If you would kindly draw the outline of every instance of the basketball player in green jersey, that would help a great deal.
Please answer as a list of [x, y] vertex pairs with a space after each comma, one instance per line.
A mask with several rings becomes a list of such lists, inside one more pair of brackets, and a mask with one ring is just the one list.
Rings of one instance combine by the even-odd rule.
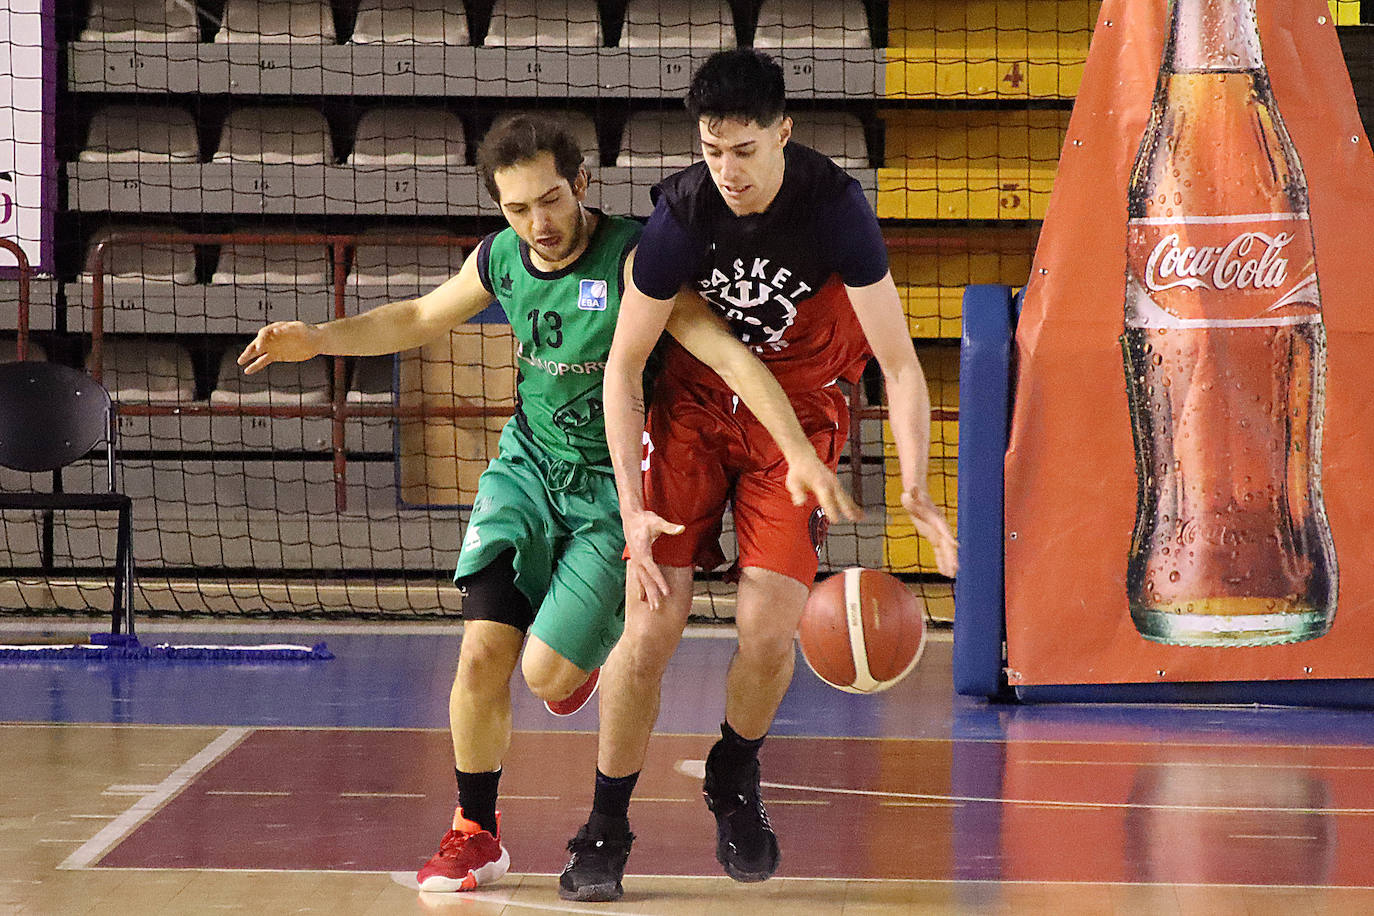
[[[265, 326], [237, 360], [251, 374], [276, 361], [300, 361], [320, 355], [377, 355], [413, 348], [440, 337], [497, 301], [506, 312], [517, 343], [519, 409], [500, 435], [499, 455], [481, 476], [454, 577], [463, 590], [464, 632], [449, 707], [460, 804], [438, 851], [416, 874], [423, 891], [466, 891], [498, 880], [510, 867], [496, 810], [498, 784], [512, 729], [509, 681], [518, 662], [528, 686], [558, 714], [572, 714], [590, 698], [601, 664], [624, 628], [625, 543], [602, 417], [602, 384], [627, 270], [641, 227], [634, 221], [603, 214], [584, 206], [588, 178], [577, 143], [562, 125], [542, 118], [519, 116], [494, 125], [476, 154], [479, 172], [510, 226], [486, 238], [454, 277], [426, 295], [319, 325], [285, 321]], [[789, 461], [788, 487], [799, 502], [814, 493], [833, 515], [858, 513], [813, 448], [770, 372], [689, 292], [666, 328], [686, 348], [720, 374], [777, 439]]]

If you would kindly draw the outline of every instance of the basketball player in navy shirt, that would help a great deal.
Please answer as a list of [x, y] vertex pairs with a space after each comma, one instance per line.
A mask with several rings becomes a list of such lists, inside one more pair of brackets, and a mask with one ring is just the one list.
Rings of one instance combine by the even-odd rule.
[[795, 632], [814, 576], [827, 521], [814, 499], [794, 499], [785, 487], [786, 460], [772, 438], [715, 373], [669, 340], [646, 424], [642, 372], [680, 293], [697, 292], [774, 373], [818, 455], [834, 470], [848, 435], [848, 405], [835, 382], [857, 380], [870, 356], [876, 356], [886, 381], [891, 429], [899, 454], [904, 503], [919, 533], [932, 543], [941, 573], [955, 575], [957, 544], [925, 489], [930, 424], [928, 387], [913, 348], [875, 215], [857, 182], [823, 155], [791, 142], [781, 68], [764, 53], [742, 48], [715, 54], [694, 74], [686, 106], [698, 123], [705, 160], [673, 175], [654, 188], [655, 208], [634, 256], [605, 376], [606, 429], [628, 544], [626, 630], [603, 670], [597, 775], [591, 818], [569, 844], [571, 856], [559, 882], [565, 900], [617, 899], [631, 844], [628, 805], [659, 710], [660, 683], [690, 613], [694, 568], [712, 569], [724, 562], [719, 545], [723, 511], [731, 506], [738, 540], [738, 650], [729, 669], [722, 737], [708, 754], [703, 792], [717, 823], [717, 858], [732, 879], [749, 882], [770, 878], [779, 864], [778, 844], [759, 793], [758, 751], [793, 673]]

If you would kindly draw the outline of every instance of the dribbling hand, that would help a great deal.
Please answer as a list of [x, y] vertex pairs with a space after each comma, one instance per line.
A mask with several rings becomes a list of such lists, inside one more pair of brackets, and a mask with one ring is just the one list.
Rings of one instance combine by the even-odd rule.
[[301, 321], [273, 322], [261, 329], [253, 340], [236, 359], [247, 375], [255, 374], [274, 362], [298, 362], [313, 358], [321, 353], [319, 328]]
[[937, 568], [942, 575], [953, 578], [958, 571], [958, 543], [951, 531], [943, 513], [933, 502], [928, 493], [920, 487], [914, 487], [902, 493], [901, 502], [911, 516], [918, 534], [930, 542], [934, 550]]
[[653, 512], [645, 510], [634, 514], [622, 516], [628, 554], [627, 577], [630, 585], [648, 605], [651, 610], [657, 610], [661, 602], [668, 592], [667, 582], [653, 558], [652, 543], [663, 534], [679, 534], [685, 530], [683, 525], [669, 522]]

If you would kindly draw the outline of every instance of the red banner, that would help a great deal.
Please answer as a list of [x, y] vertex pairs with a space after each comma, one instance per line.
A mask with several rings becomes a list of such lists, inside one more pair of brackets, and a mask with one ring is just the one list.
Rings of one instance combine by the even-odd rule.
[[1006, 587], [1009, 675], [1012, 685], [1374, 677], [1374, 487], [1374, 314], [1366, 305], [1374, 280], [1368, 233], [1374, 222], [1374, 164], [1326, 0], [1106, 0], [1102, 7], [1032, 271], [1018, 330], [1016, 402], [1006, 469]]

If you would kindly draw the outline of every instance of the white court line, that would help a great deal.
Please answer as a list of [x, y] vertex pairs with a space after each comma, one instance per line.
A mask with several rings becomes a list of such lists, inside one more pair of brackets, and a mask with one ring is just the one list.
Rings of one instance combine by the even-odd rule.
[[180, 792], [194, 779], [237, 745], [253, 731], [249, 727], [232, 727], [227, 729], [158, 784], [149, 792], [83, 844], [58, 866], [60, 870], [83, 869], [88, 868], [160, 807]]
[[[960, 803], [982, 803], [1029, 807], [1079, 809], [1126, 809], [1238, 813], [1242, 812], [1347, 815], [1374, 815], [1374, 808], [1329, 808], [1151, 804], [1124, 802], [1100, 802], [968, 796], [829, 787], [762, 781], [761, 787], [784, 790], [927, 802]], [[703, 778], [705, 760], [682, 759], [675, 762], [674, 769], [681, 774], [695, 778]]]
[[1317, 763], [1249, 763], [1194, 761], [1117, 761], [1095, 760], [1034, 759], [1020, 762], [1029, 765], [1112, 766], [1150, 767], [1225, 768], [1256, 769], [1273, 769], [1335, 771], [1365, 771], [1374, 770], [1374, 766], [1356, 765], [1329, 765]]
[[1262, 839], [1285, 840], [1293, 840], [1316, 841], [1319, 837], [1312, 835], [1277, 835], [1255, 834], [1230, 834], [1227, 839]]
[[246, 790], [209, 790], [204, 794], [214, 796], [236, 796], [259, 797], [288, 797], [293, 793], [286, 791]]
[[339, 792], [341, 798], [423, 798], [428, 797], [423, 793], [381, 792], [366, 792], [359, 791], [355, 792]]
[[[1374, 890], [1374, 884], [1319, 885], [1315, 884], [1255, 884], [1231, 883], [1009, 879], [971, 879], [907, 877], [897, 878], [806, 876], [789, 875], [770, 879], [779, 886], [792, 883], [809, 884], [834, 884], [838, 882], [872, 884], [901, 884], [950, 887], [981, 886], [992, 888], [1004, 885], [1086, 887], [1226, 888], [1272, 890], [1310, 890], [1319, 891]], [[412, 872], [358, 869], [283, 868], [279, 869], [256, 867], [251, 868], [155, 866], [120, 866], [116, 867], [98, 867], [91, 870], [125, 873], [160, 873], [250, 875], [321, 875], [388, 876], [403, 886], [419, 889]], [[722, 874], [697, 875], [634, 873], [629, 878], [635, 882], [663, 880], [680, 881], [720, 881]], [[511, 879], [522, 877], [557, 878], [556, 872], [508, 872]], [[477, 900], [481, 890], [451, 895], [458, 900]], [[614, 911], [597, 908], [594, 912], [614, 916]], [[503, 888], [493, 887], [485, 893], [492, 893]]]
[[601, 916], [645, 916], [646, 911], [607, 909], [602, 905], [584, 906], [562, 901], [556, 904], [546, 904], [524, 901], [514, 904], [513, 897], [520, 886], [499, 887], [460, 893], [429, 893], [420, 891], [415, 872], [394, 871], [389, 873], [392, 881], [410, 890], [418, 892], [425, 901], [444, 906], [453, 905], [456, 912], [466, 912], [465, 906], [479, 904], [500, 905], [503, 909], [512, 906], [520, 910], [529, 910], [577, 914], [597, 914]]
[[1374, 815], [1374, 808], [1321, 808], [1299, 807], [1152, 804], [1123, 802], [1102, 802], [967, 796], [824, 787], [763, 781], [760, 786], [774, 789], [896, 799], [972, 803], [984, 803], [1026, 807], [1081, 809], [1123, 809], [1239, 813], [1287, 813], [1345, 815]]

